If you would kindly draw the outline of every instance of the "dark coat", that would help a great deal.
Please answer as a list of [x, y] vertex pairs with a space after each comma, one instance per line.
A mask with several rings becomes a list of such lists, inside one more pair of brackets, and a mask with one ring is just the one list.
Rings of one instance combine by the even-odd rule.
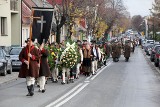
[[22, 78], [26, 78], [28, 76], [37, 78], [38, 77], [39, 77], [38, 69], [39, 71], [38, 65], [38, 61], [40, 57], [38, 49], [33, 46], [31, 46], [30, 53], [32, 54], [32, 58], [30, 58], [29, 66], [29, 70], [26, 64], [23, 62], [26, 60], [28, 60], [28, 54], [29, 50], [28, 46], [27, 46], [23, 48], [19, 55], [19, 59], [22, 63], [19, 73], [18, 77]]
[[95, 47], [96, 53], [97, 56], [94, 55], [93, 47], [91, 48], [91, 52], [92, 58], [91, 59], [92, 61], [100, 59], [99, 58], [99, 56], [97, 47]]
[[131, 47], [129, 45], [125, 45], [124, 48], [124, 56], [125, 58], [129, 58], [130, 57]]
[[48, 77], [51, 76], [51, 72], [49, 68], [48, 60], [47, 60], [49, 53], [46, 49], [42, 49], [40, 53], [41, 53], [41, 58], [40, 65], [39, 76], [44, 76]]
[[104, 46], [105, 55], [106, 54], [108, 56], [110, 56], [111, 48], [111, 46], [107, 44]]
[[122, 46], [120, 43], [117, 45], [117, 47], [118, 51], [117, 49], [118, 53], [118, 56], [122, 55], [121, 54], [121, 50]]
[[112, 49], [112, 54], [111, 52], [112, 58], [118, 58], [119, 56], [118, 52], [118, 48], [116, 44], [112, 44], [111, 51]]

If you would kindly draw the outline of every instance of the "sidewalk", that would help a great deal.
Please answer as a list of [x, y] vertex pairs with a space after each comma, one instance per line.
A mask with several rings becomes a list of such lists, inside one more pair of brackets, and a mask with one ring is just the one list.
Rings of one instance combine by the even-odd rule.
[[18, 73], [20, 72], [12, 72], [12, 74], [8, 74], [5, 76], [0, 76], [0, 84], [7, 83], [15, 80], [18, 79]]

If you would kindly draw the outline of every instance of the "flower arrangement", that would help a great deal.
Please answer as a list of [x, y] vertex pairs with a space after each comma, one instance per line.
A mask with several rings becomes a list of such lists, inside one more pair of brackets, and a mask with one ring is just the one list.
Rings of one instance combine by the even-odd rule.
[[51, 69], [55, 68], [57, 65], [58, 60], [57, 62], [58, 59], [58, 56], [60, 49], [57, 48], [53, 46], [49, 46], [48, 48], [49, 52], [48, 61], [50, 68]]
[[75, 44], [74, 42], [71, 46], [68, 41], [66, 45], [67, 48], [63, 51], [60, 59], [62, 66], [68, 68], [72, 68], [77, 62], [77, 52], [75, 50]]

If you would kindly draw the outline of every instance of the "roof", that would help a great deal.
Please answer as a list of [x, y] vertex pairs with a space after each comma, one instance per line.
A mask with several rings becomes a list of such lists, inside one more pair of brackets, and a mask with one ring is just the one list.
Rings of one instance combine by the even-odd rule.
[[52, 5], [55, 4], [62, 5], [62, 0], [53, 0], [55, 1], [52, 0], [48, 0], [46, 1]]
[[37, 5], [32, 1], [34, 0], [23, 0], [23, 1], [27, 6], [27, 7], [31, 9], [33, 7], [37, 7]]
[[36, 7], [36, 4], [35, 6], [34, 2], [31, 1], [33, 0], [23, 0], [22, 3], [22, 24], [23, 24], [27, 25], [31, 23], [30, 22], [29, 18], [25, 18], [25, 16], [31, 16], [31, 9], [32, 7]]
[[25, 18], [25, 16], [30, 16], [31, 15], [31, 11], [22, 1], [22, 23], [25, 24], [29, 24], [30, 22], [29, 18]]

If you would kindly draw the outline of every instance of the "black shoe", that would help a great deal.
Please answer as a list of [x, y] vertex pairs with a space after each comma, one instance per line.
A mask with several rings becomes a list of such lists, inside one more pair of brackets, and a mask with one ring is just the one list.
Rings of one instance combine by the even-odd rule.
[[62, 85], [66, 84], [64, 83], [66, 82], [61, 82]]
[[31, 96], [29, 92], [26, 96]]
[[75, 80], [71, 79], [71, 83], [74, 83], [74, 81]]
[[69, 80], [67, 80], [67, 84], [69, 84]]
[[31, 94], [31, 86], [27, 86], [28, 92], [29, 93], [25, 96], [31, 96], [30, 92]]
[[30, 96], [33, 96], [34, 94], [34, 87], [33, 83], [30, 87]]
[[52, 81], [52, 83], [58, 83], [58, 80], [54, 80], [56, 81]]
[[45, 91], [45, 89], [43, 89], [42, 92], [43, 94]]
[[38, 91], [39, 92], [41, 92], [40, 88]]

